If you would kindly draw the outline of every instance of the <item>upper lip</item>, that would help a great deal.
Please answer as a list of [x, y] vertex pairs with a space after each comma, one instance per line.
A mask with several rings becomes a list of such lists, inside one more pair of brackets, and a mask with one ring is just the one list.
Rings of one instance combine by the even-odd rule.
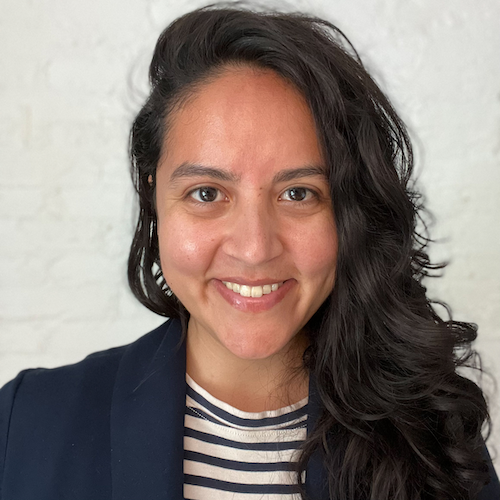
[[268, 278], [259, 279], [255, 280], [239, 277], [225, 277], [220, 279], [220, 281], [227, 282], [236, 283], [241, 285], [254, 286], [259, 286], [268, 285], [285, 282], [286, 280], [282, 279]]

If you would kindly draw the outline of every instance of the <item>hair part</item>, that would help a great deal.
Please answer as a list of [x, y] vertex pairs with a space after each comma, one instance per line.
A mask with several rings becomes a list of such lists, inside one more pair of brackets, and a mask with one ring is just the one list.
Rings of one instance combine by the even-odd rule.
[[146, 307], [160, 315], [180, 318], [186, 330], [189, 314], [167, 286], [160, 265], [155, 204], [155, 173], [162, 155], [168, 153], [168, 129], [177, 110], [206, 83], [232, 65], [245, 65], [272, 70], [289, 82], [304, 96], [313, 114], [328, 172], [331, 199], [338, 232], [338, 256], [335, 289], [307, 324], [311, 344], [304, 361], [316, 385], [325, 410], [315, 430], [307, 437], [298, 466], [298, 482], [313, 453], [321, 456], [329, 478], [330, 498], [337, 499], [459, 500], [473, 498], [487, 479], [487, 467], [481, 455], [483, 423], [490, 421], [485, 400], [478, 386], [455, 372], [457, 367], [475, 363], [476, 356], [469, 346], [476, 336], [476, 325], [440, 318], [427, 296], [421, 280], [443, 265], [432, 265], [425, 249], [430, 239], [417, 232], [417, 221], [424, 208], [419, 194], [412, 185], [413, 154], [407, 131], [386, 97], [366, 71], [349, 41], [338, 28], [324, 20], [303, 15], [252, 11], [239, 8], [216, 8], [212, 6], [191, 12], [172, 23], [159, 37], [150, 67], [151, 94], [132, 125], [130, 143], [133, 182], [139, 197], [139, 217], [129, 257], [128, 276], [132, 292]]

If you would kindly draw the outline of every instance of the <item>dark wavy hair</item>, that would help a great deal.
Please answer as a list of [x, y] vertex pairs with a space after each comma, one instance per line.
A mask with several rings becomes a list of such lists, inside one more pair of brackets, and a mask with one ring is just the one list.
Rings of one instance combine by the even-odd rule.
[[130, 253], [128, 271], [130, 287], [140, 302], [159, 315], [180, 318], [185, 330], [189, 314], [167, 287], [160, 266], [154, 197], [155, 173], [172, 113], [203, 84], [232, 65], [249, 65], [273, 70], [305, 96], [314, 117], [328, 171], [332, 204], [338, 232], [338, 258], [334, 290], [308, 324], [311, 345], [303, 359], [315, 382], [325, 410], [314, 431], [307, 437], [298, 466], [298, 481], [312, 454], [320, 450], [329, 478], [330, 498], [340, 500], [364, 498], [374, 500], [473, 499], [488, 479], [488, 468], [480, 453], [483, 448], [482, 427], [490, 421], [483, 393], [475, 383], [457, 373], [457, 367], [477, 364], [477, 357], [469, 344], [476, 338], [476, 325], [440, 318], [421, 281], [443, 265], [432, 265], [425, 250], [430, 239], [416, 231], [423, 203], [411, 180], [413, 163], [412, 150], [407, 131], [391, 104], [366, 71], [353, 47], [338, 28], [324, 20], [299, 14], [256, 12], [243, 8], [209, 6], [190, 13], [173, 22], [159, 37], [150, 67], [151, 94], [132, 125], [130, 141], [133, 180], [140, 200], [140, 213]]

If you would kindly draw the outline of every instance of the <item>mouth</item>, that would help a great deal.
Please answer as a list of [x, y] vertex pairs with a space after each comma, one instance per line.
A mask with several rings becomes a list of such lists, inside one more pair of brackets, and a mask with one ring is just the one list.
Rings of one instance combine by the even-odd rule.
[[232, 306], [241, 311], [257, 313], [266, 311], [271, 309], [282, 301], [297, 284], [296, 280], [290, 279], [280, 282], [267, 282], [262, 281], [258, 284], [256, 283], [252, 285], [239, 283], [233, 278], [234, 281], [214, 279], [211, 283], [222, 297]]
[[227, 281], [222, 281], [223, 284], [230, 290], [236, 294], [238, 294], [243, 297], [248, 297], [259, 298], [265, 295], [271, 294], [276, 291], [282, 286], [284, 282], [273, 283], [261, 285], [254, 286], [248, 285], [244, 285]]

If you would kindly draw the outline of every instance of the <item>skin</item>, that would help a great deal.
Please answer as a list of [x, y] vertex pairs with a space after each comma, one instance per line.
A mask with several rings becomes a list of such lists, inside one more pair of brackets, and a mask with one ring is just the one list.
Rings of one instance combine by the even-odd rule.
[[[337, 236], [323, 160], [312, 115], [302, 95], [274, 72], [247, 67], [232, 67], [202, 87], [173, 115], [156, 176], [156, 195], [161, 266], [167, 283], [190, 313], [187, 337], [187, 371], [192, 378], [214, 396], [244, 411], [272, 410], [307, 397], [307, 376], [304, 372], [290, 379], [294, 367], [300, 367], [307, 340], [302, 329], [330, 293], [334, 285], [337, 254]], [[221, 279], [250, 285], [259, 279], [267, 283], [285, 282], [286, 292], [279, 302], [270, 306], [238, 296], [236, 304], [226, 300], [221, 292]], [[210, 201], [201, 197], [200, 187], [212, 188]], [[304, 168], [310, 169], [294, 173], [295, 179], [285, 179], [282, 173]], [[187, 163], [218, 170], [186, 168]], [[296, 197], [290, 188], [303, 188]]]

